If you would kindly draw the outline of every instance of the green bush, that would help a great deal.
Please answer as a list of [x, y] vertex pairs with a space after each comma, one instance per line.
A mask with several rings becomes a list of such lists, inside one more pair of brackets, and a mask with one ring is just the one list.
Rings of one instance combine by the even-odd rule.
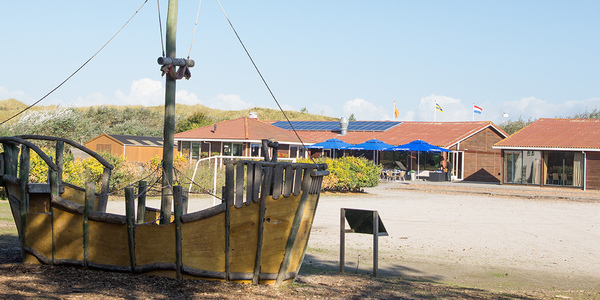
[[[376, 165], [370, 160], [364, 158], [354, 157], [345, 157], [337, 159], [320, 158], [315, 161], [318, 163], [326, 163], [331, 174], [323, 179], [322, 190], [343, 192], [350, 191], [360, 191], [365, 187], [373, 187], [378, 185], [379, 180], [378, 180], [381, 170], [381, 166]], [[302, 159], [298, 162], [312, 163], [312, 160], [308, 159]]]

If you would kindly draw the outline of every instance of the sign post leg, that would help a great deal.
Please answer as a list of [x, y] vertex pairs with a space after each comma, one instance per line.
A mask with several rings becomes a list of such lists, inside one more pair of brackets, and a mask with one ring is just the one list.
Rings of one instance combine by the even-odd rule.
[[378, 249], [379, 223], [379, 218], [378, 213], [377, 211], [373, 211], [373, 276], [377, 278], [378, 262]]
[[340, 273], [344, 273], [345, 256], [345, 209], [341, 207], [340, 214], [340, 260], [339, 271]]

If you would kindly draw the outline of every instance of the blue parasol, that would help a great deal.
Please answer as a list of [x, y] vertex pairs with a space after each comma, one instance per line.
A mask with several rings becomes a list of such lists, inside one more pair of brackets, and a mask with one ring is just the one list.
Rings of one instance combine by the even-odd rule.
[[451, 151], [437, 146], [432, 145], [424, 141], [420, 140], [416, 140], [409, 143], [402, 145], [391, 147], [384, 150], [389, 151], [404, 151], [425, 152], [449, 152]]
[[344, 149], [349, 146], [352, 146], [352, 144], [347, 143], [339, 139], [333, 138], [320, 143], [317, 143], [312, 145], [306, 146], [306, 148], [311, 149]]

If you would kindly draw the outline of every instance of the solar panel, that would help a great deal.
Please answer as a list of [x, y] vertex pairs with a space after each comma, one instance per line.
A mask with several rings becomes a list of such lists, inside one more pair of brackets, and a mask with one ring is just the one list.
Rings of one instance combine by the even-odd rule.
[[[292, 130], [292, 127], [299, 131], [340, 131], [340, 126], [339, 121], [291, 121], [292, 126], [286, 121], [277, 121], [271, 125], [287, 130]], [[402, 122], [390, 121], [350, 121], [348, 127], [348, 131], [385, 131], [401, 123]]]

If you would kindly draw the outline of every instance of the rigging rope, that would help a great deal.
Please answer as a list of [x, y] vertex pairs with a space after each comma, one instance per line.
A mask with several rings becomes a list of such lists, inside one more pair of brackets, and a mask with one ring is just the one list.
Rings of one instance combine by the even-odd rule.
[[31, 105], [25, 108], [19, 112], [5, 120], [0, 123], [2, 125], [14, 118], [18, 116], [28, 110], [42, 101], [59, 88], [63, 85], [69, 80], [85, 66], [98, 54], [119, 34], [122, 30], [133, 18], [143, 7], [147, 2], [149, 0], [145, 0], [144, 2], [135, 12], [111, 38], [95, 53], [84, 63], [75, 71], [57, 86], [49, 92], [44, 96]]
[[[247, 55], [258, 74], [265, 85], [271, 96], [286, 119], [288, 123], [292, 129], [305, 150], [306, 152], [306, 146], [301, 138], [295, 129], [287, 115], [282, 108], [269, 86], [251, 56], [234, 27], [232, 23], [225, 12], [219, 0], [217, 0], [217, 4], [218, 3], [224, 15], [237, 38]], [[314, 164], [316, 164], [315, 158], [310, 157]]]
[[161, 19], [160, 8], [159, 0], [157, 0], [158, 16], [159, 27], [161, 40], [162, 56], [163, 57], [165, 57], [165, 49], [163, 37], [162, 23]]
[[200, 12], [201, 0], [199, 0], [199, 2], [196, 19], [193, 32], [192, 39], [191, 41], [190, 48], [187, 59], [189, 60], [190, 58], [193, 44], [196, 30], [198, 22], [199, 12]]

